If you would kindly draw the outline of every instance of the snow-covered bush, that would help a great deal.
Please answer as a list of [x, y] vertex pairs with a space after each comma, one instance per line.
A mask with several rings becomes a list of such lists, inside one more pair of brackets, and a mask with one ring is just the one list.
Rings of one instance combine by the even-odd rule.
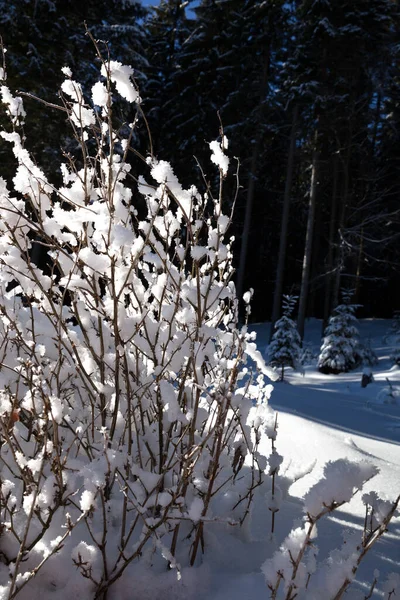
[[[262, 569], [272, 599], [282, 598], [288, 600], [337, 600], [343, 598], [354, 579], [360, 563], [375, 543], [385, 532], [398, 507], [400, 496], [393, 502], [381, 498], [374, 491], [362, 496], [366, 512], [362, 537], [353, 536], [345, 541], [342, 547], [331, 551], [327, 560], [318, 562], [317, 527], [322, 519], [351, 500], [353, 496], [363, 488], [364, 484], [378, 472], [376, 467], [366, 462], [352, 463], [346, 459], [340, 459], [325, 465], [323, 478], [311, 487], [304, 497], [304, 524], [293, 528], [274, 555], [263, 564]], [[394, 573], [388, 585], [396, 578]]]
[[[179, 577], [186, 567], [198, 564], [214, 528], [239, 529], [251, 511], [256, 490], [264, 483], [265, 510], [272, 511], [272, 524], [291, 483], [310, 469], [302, 466], [291, 480], [279, 471], [283, 458], [276, 451], [277, 419], [267, 402], [272, 388], [265, 379], [277, 375], [266, 366], [247, 327], [237, 328], [237, 299], [232, 281], [231, 240], [225, 237], [231, 219], [223, 210], [223, 183], [228, 167], [225, 138], [210, 144], [211, 159], [220, 171], [219, 195], [181, 187], [169, 164], [150, 155], [144, 160], [132, 146], [142, 107], [130, 67], [100, 57], [102, 78], [93, 87], [90, 101], [66, 66], [60, 106], [68, 118], [79, 150], [61, 165], [62, 185], [57, 173], [48, 178], [26, 150], [19, 127], [26, 116], [21, 98], [15, 98], [4, 83], [0, 95], [10, 118], [10, 130], [0, 136], [12, 146], [17, 166], [12, 186], [0, 178], [0, 416], [1, 438], [0, 489], [0, 599], [79, 598], [99, 600], [134, 597], [153, 597], [148, 569], [168, 577], [173, 569]], [[321, 501], [337, 505], [347, 499], [348, 485], [337, 498], [335, 479], [328, 469], [315, 494], [306, 504], [311, 526], [320, 516]], [[117, 123], [113, 113], [113, 99], [118, 92], [135, 110], [131, 125]], [[372, 468], [350, 464], [353, 485], [367, 477]], [[261, 455], [262, 437], [271, 439], [272, 452]], [[296, 542], [295, 564], [300, 565], [304, 550]], [[312, 532], [306, 531], [302, 544], [307, 543]], [[380, 527], [387, 526], [390, 517], [385, 515]], [[184, 582], [179, 597], [187, 597]], [[270, 567], [268, 585], [274, 586]]]
[[[67, 66], [63, 70], [62, 105], [79, 149], [60, 166], [63, 182], [59, 186], [46, 176], [27, 151], [18, 128], [25, 115], [23, 104], [4, 84], [0, 93], [12, 126], [0, 136], [12, 146], [17, 166], [12, 188], [0, 178], [0, 363], [1, 478], [0, 597], [11, 599], [39, 574], [43, 573], [43, 589], [50, 585], [51, 595], [66, 584], [64, 575], [76, 567], [80, 578], [72, 577], [75, 593], [82, 598], [103, 598], [140, 557], [162, 556], [171, 569], [195, 564], [207, 546], [207, 532], [218, 520], [240, 527], [250, 510], [254, 489], [262, 483], [266, 460], [258, 451], [263, 432], [274, 429], [275, 417], [267, 402], [271, 388], [264, 378], [276, 375], [264, 362], [246, 328], [237, 329], [237, 303], [232, 276], [231, 240], [226, 236], [231, 216], [224, 213], [222, 191], [229, 161], [225, 153], [226, 138], [210, 143], [211, 159], [220, 172], [219, 196], [182, 188], [169, 164], [150, 155], [142, 161], [131, 145], [141, 113], [141, 100], [129, 67], [101, 57], [101, 78], [94, 86], [89, 100]], [[117, 123], [112, 111], [115, 94], [122, 96], [137, 113], [130, 125]], [[59, 567], [64, 560], [59, 579], [50, 584], [47, 562]], [[255, 378], [245, 365], [248, 357], [260, 367]]]
[[284, 380], [284, 371], [285, 367], [290, 367], [297, 370], [301, 367], [300, 361], [301, 353], [301, 339], [295, 323], [290, 317], [297, 301], [297, 297], [288, 295], [283, 297], [283, 315], [275, 324], [275, 331], [267, 351], [268, 357], [268, 363], [275, 368], [280, 370], [280, 380]]
[[318, 369], [324, 373], [331, 373], [336, 374], [342, 372], [347, 372], [360, 364], [361, 359], [359, 347], [359, 334], [357, 326], [357, 320], [354, 314], [359, 305], [345, 303], [337, 306], [326, 327], [318, 361]]

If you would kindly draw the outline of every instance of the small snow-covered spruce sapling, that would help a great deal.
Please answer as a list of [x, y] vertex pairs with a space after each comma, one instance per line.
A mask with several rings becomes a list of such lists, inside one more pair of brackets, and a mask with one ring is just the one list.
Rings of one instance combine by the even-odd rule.
[[275, 323], [275, 331], [268, 349], [268, 363], [275, 368], [280, 370], [280, 380], [284, 381], [284, 373], [285, 367], [290, 367], [295, 370], [302, 370], [300, 358], [301, 356], [301, 339], [295, 323], [291, 318], [297, 300], [296, 296], [285, 295], [283, 298], [283, 316]]
[[347, 372], [357, 367], [361, 361], [359, 342], [359, 333], [357, 325], [357, 320], [354, 314], [359, 306], [345, 302], [337, 306], [326, 327], [318, 361], [318, 368], [320, 372], [336, 374], [343, 372]]
[[[205, 182], [203, 191], [182, 188], [169, 163], [152, 156], [142, 157], [134, 147], [137, 124], [145, 121], [132, 67], [104, 58], [99, 44], [93, 40], [101, 70], [88, 98], [68, 67], [63, 68], [60, 108], [68, 118], [77, 149], [61, 163], [62, 184], [57, 173], [46, 175], [25, 147], [21, 127], [26, 116], [22, 99], [7, 88], [5, 65], [0, 69], [2, 105], [9, 118], [9, 128], [0, 135], [13, 149], [16, 165], [12, 185], [0, 178], [0, 336], [1, 515], [0, 560], [8, 566], [0, 582], [2, 598], [12, 599], [50, 566], [60, 573], [53, 585], [67, 586], [72, 566], [74, 592], [83, 598], [119, 597], [115, 587], [133, 575], [130, 569], [144, 556], [156, 556], [180, 575], [181, 566], [195, 565], [207, 548], [208, 531], [219, 523], [239, 528], [251, 511], [254, 492], [263, 483], [266, 460], [259, 448], [264, 434], [274, 428], [275, 413], [267, 404], [275, 372], [266, 365], [247, 327], [238, 328], [238, 307], [233, 278], [231, 239], [226, 235], [232, 217], [222, 201], [229, 162], [226, 136], [210, 143], [211, 159], [220, 176], [217, 196]], [[134, 116], [130, 124], [118, 122], [112, 107], [118, 94]], [[47, 260], [36, 261], [37, 247], [42, 248]], [[246, 366], [247, 356], [257, 368]]]

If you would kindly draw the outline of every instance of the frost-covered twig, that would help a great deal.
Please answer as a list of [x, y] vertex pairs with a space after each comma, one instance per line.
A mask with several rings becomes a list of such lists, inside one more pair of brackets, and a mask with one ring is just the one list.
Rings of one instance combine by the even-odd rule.
[[[392, 503], [385, 501], [378, 502], [382, 511], [374, 525], [368, 532], [364, 532], [363, 538], [361, 544], [357, 548], [357, 557], [354, 565], [351, 570], [351, 578], [346, 578], [343, 582], [332, 600], [340, 600], [343, 596], [351, 583], [353, 578], [355, 575], [361, 562], [365, 556], [382, 535], [386, 532], [389, 524], [398, 509], [400, 498], [400, 494]], [[366, 503], [370, 500], [371, 494], [365, 495], [364, 500]], [[378, 499], [376, 494], [374, 494], [373, 502], [376, 504]]]
[[268, 460], [269, 468], [269, 474], [272, 479], [272, 483], [270, 495], [268, 498], [267, 503], [268, 508], [271, 512], [271, 537], [274, 533], [275, 529], [275, 514], [279, 511], [282, 498], [282, 493], [276, 482], [277, 475], [279, 471], [283, 458], [277, 451], [275, 445], [278, 422], [278, 413], [276, 413], [273, 434], [271, 437], [271, 445], [272, 449], [271, 454]]
[[311, 576], [316, 570], [316, 564], [315, 551], [309, 551], [314, 545], [313, 539], [317, 536], [316, 526], [320, 520], [350, 500], [377, 471], [375, 467], [366, 463], [352, 463], [346, 460], [337, 460], [326, 465], [324, 469], [324, 477], [307, 492], [304, 501], [304, 509], [306, 513], [304, 526], [292, 530], [274, 556], [263, 564], [262, 569], [271, 593], [271, 598], [277, 598], [279, 588], [284, 585], [284, 600], [292, 600], [298, 596], [301, 591], [308, 588]]

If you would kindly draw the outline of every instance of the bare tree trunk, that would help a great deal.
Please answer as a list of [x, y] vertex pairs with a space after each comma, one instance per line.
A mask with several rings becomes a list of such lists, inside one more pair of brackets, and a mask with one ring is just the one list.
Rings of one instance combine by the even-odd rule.
[[253, 208], [256, 173], [260, 143], [259, 136], [253, 148], [249, 176], [249, 180], [246, 198], [246, 205], [245, 216], [242, 235], [241, 244], [239, 264], [236, 284], [237, 296], [240, 302], [242, 299], [244, 288], [244, 279], [250, 230], [252, 213]]
[[[361, 276], [363, 260], [364, 244], [364, 226], [362, 221], [360, 228], [359, 245], [358, 256], [357, 254], [354, 284], [355, 291], [354, 298], [355, 303], [359, 303], [361, 286]], [[382, 99], [380, 91], [378, 93], [376, 105], [375, 117], [368, 163], [363, 167], [368, 169], [368, 166], [374, 164], [378, 130], [379, 124], [381, 120], [381, 103]], [[371, 175], [366, 171], [364, 172], [365, 190], [365, 198], [367, 204], [371, 199]]]
[[246, 197], [246, 205], [245, 216], [242, 235], [239, 264], [236, 281], [237, 296], [240, 303], [241, 302], [244, 289], [244, 279], [251, 222], [254, 200], [254, 196], [259, 152], [261, 144], [262, 131], [261, 130], [261, 106], [267, 89], [270, 64], [270, 47], [267, 47], [262, 79], [260, 87], [259, 110], [259, 118], [257, 126], [256, 140], [254, 144], [250, 165], [248, 187]]
[[318, 151], [318, 129], [315, 133], [311, 178], [310, 192], [307, 225], [303, 263], [301, 287], [299, 302], [299, 307], [298, 320], [297, 324], [299, 333], [302, 339], [304, 338], [304, 333], [305, 321], [308, 293], [310, 274], [312, 251], [315, 212], [318, 180], [318, 162], [319, 158]]
[[[346, 158], [343, 165], [344, 169], [343, 189], [342, 196], [342, 205], [339, 220], [339, 235], [342, 236], [346, 220], [346, 215], [348, 206], [349, 184], [349, 167], [351, 152], [351, 142], [352, 136], [350, 132]], [[339, 297], [341, 285], [341, 275], [345, 265], [345, 252], [343, 239], [338, 240], [336, 270], [333, 294], [333, 305], [336, 306], [339, 304]]]
[[295, 105], [293, 110], [292, 125], [290, 137], [290, 143], [288, 156], [284, 196], [279, 246], [278, 261], [274, 293], [272, 314], [271, 321], [271, 338], [274, 330], [274, 325], [280, 316], [284, 277], [285, 258], [286, 254], [288, 225], [291, 195], [291, 191], [293, 175], [293, 169], [296, 140], [296, 133], [298, 117], [298, 105]]
[[382, 93], [378, 92], [375, 115], [374, 126], [373, 130], [371, 146], [370, 155], [371, 159], [373, 159], [375, 155], [375, 152], [377, 137], [378, 128], [381, 117], [380, 113], [381, 111], [381, 105], [382, 99], [381, 94]]
[[362, 225], [361, 229], [359, 250], [357, 258], [357, 262], [355, 278], [355, 288], [354, 299], [355, 303], [359, 303], [361, 283], [361, 275], [363, 258], [364, 244], [364, 229]]
[[318, 286], [323, 284], [319, 284], [320, 256], [321, 236], [319, 233], [321, 230], [322, 210], [320, 203], [316, 203], [314, 219], [314, 230], [312, 254], [308, 297], [307, 306], [307, 312], [308, 316], [315, 316], [315, 308]]
[[332, 311], [332, 293], [333, 271], [334, 251], [334, 247], [336, 227], [337, 199], [337, 191], [338, 169], [337, 160], [335, 156], [334, 161], [334, 165], [331, 205], [331, 210], [329, 230], [328, 251], [325, 280], [325, 292], [323, 318], [323, 332], [327, 324], [329, 317]]

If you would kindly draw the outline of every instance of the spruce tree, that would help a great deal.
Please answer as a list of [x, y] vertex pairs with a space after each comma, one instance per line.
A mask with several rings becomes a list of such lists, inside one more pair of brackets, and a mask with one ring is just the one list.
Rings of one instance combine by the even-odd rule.
[[275, 324], [275, 331], [273, 335], [271, 343], [268, 348], [268, 361], [270, 365], [281, 370], [280, 380], [283, 381], [285, 367], [290, 367], [295, 370], [299, 370], [301, 349], [301, 339], [296, 328], [296, 324], [291, 318], [297, 300], [296, 296], [285, 295], [283, 298], [283, 315]]
[[357, 326], [357, 320], [354, 314], [359, 305], [350, 304], [346, 297], [344, 303], [337, 306], [329, 320], [328, 326], [326, 327], [318, 361], [318, 368], [320, 372], [336, 374], [350, 371], [359, 365], [361, 359], [359, 345], [359, 332]]

